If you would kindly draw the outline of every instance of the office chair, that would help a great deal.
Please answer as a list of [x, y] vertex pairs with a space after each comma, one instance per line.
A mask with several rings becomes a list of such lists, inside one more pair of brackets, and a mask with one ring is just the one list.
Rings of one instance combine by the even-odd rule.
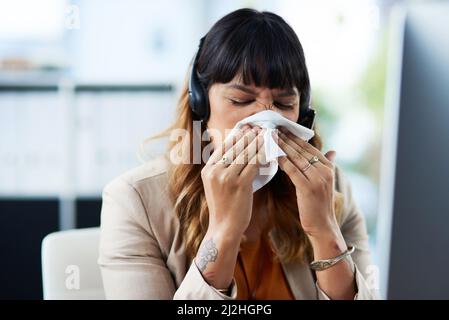
[[42, 263], [43, 295], [45, 300], [80, 300], [105, 299], [105, 296], [99, 267], [97, 263], [100, 232], [99, 228], [86, 228], [55, 232], [48, 235], [42, 240]]

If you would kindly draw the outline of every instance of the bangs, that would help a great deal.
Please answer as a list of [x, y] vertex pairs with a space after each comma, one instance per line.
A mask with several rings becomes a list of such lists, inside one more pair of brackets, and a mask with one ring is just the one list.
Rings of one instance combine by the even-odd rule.
[[200, 60], [198, 66], [198, 70], [207, 88], [214, 83], [227, 83], [237, 77], [243, 84], [280, 89], [289, 89], [296, 87], [300, 92], [309, 90], [309, 81], [304, 56], [301, 45], [294, 31], [286, 24], [270, 21], [269, 16], [258, 19], [251, 19], [226, 34], [215, 35], [211, 37], [206, 37], [205, 44], [211, 50], [206, 50]]

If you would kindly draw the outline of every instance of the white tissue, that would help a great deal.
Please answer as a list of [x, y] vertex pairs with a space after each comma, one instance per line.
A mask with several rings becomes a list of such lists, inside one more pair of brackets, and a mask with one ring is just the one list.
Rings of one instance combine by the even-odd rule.
[[264, 150], [267, 162], [268, 162], [268, 167], [261, 167], [253, 182], [253, 192], [255, 192], [269, 182], [275, 175], [278, 169], [278, 165], [277, 158], [286, 155], [282, 149], [277, 144], [272, 135], [272, 133], [279, 125], [289, 130], [291, 133], [305, 141], [309, 141], [314, 135], [314, 131], [288, 119], [276, 112], [269, 110], [259, 112], [238, 122], [225, 139], [227, 141], [233, 137], [241, 127], [246, 124], [256, 125], [267, 129], [264, 135]]

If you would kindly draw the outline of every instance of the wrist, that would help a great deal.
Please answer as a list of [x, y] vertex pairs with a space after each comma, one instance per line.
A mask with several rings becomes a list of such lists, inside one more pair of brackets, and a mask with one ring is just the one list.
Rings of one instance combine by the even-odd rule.
[[205, 235], [195, 257], [195, 262], [204, 279], [207, 283], [215, 288], [220, 289], [228, 288], [232, 281], [241, 238], [228, 232], [226, 228], [211, 226], [210, 226]]
[[323, 232], [318, 235], [313, 236], [309, 236], [309, 240], [313, 249], [314, 255], [314, 259], [317, 260], [328, 259], [336, 256], [342, 253], [347, 250], [347, 246], [345, 241], [339, 229], [337, 230], [330, 230]]
[[228, 243], [229, 244], [236, 243], [240, 244], [240, 242], [242, 238], [244, 232], [239, 230], [234, 227], [232, 227], [220, 224], [209, 224], [205, 237], [212, 237], [217, 240], [220, 240], [220, 242]]
[[334, 217], [318, 224], [319, 226], [315, 226], [311, 228], [304, 229], [304, 230], [311, 243], [319, 243], [329, 241], [338, 237], [341, 233], [340, 228], [337, 221], [335, 217]]

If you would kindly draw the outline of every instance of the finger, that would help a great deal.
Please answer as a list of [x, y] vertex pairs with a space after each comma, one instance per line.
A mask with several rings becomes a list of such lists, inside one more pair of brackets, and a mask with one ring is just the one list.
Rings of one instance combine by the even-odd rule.
[[263, 136], [265, 131], [261, 129], [257, 136], [245, 149], [235, 160], [227, 169], [232, 170], [234, 175], [241, 175], [243, 170], [248, 166], [254, 165], [257, 167], [261, 162], [262, 158], [258, 159], [258, 154], [263, 148], [264, 141]]
[[[289, 146], [298, 153], [308, 162], [315, 156], [309, 153], [300, 146], [296, 144], [293, 140], [281, 132], [280, 133], [279, 135], [281, 140], [282, 140]], [[326, 170], [330, 169], [331, 167], [326, 166], [320, 161], [318, 162], [313, 164], [315, 168], [317, 168], [319, 173], [323, 176], [326, 174]], [[305, 168], [305, 164], [304, 166], [298, 168], [302, 169]]]
[[314, 165], [309, 168], [309, 161], [304, 156], [299, 153], [283, 139], [280, 134], [278, 144], [284, 151], [291, 162], [306, 176], [308, 180], [320, 179], [320, 175], [316, 166]]
[[296, 140], [301, 140], [301, 139], [295, 136], [296, 139], [291, 138], [291, 137], [289, 134], [288, 136], [283, 132], [280, 129], [277, 134], [288, 144], [298, 152], [302, 154], [308, 159], [312, 157], [312, 154], [310, 153], [302, 147], [300, 146]]
[[317, 155], [321, 163], [332, 168], [333, 166], [332, 162], [327, 159], [321, 152], [321, 151], [317, 149], [309, 143], [294, 135], [289, 131], [281, 126], [280, 130], [280, 134], [279, 135], [285, 139], [290, 139], [311, 156]]
[[231, 164], [246, 164], [249, 158], [249, 151], [254, 152], [254, 150], [257, 151], [258, 136], [261, 131], [260, 127], [254, 127], [233, 147], [234, 151], [233, 152], [234, 156], [233, 160]]
[[258, 128], [253, 127], [253, 128], [247, 131], [246, 132], [239, 140], [236, 144], [231, 147], [228, 151], [227, 150], [223, 156], [223, 157], [227, 157], [225, 158], [228, 159], [226, 163], [222, 162], [218, 162], [217, 165], [224, 167], [229, 167], [235, 160], [256, 137], [259, 130]]
[[264, 144], [265, 142], [263, 138], [263, 133], [259, 138], [262, 142], [259, 146], [256, 154], [250, 159], [249, 160], [247, 164], [242, 170], [240, 174], [240, 176], [244, 179], [249, 179], [252, 181], [258, 173], [263, 164], [267, 164], [266, 159], [264, 152]]
[[251, 125], [244, 125], [232, 138], [227, 141], [226, 142], [227, 139], [221, 143], [220, 147], [215, 150], [214, 151], [206, 163], [206, 167], [207, 166], [213, 165], [218, 162], [229, 149], [238, 141], [243, 137], [245, 133], [249, 131], [251, 129]]
[[303, 172], [297, 168], [297, 166], [286, 156], [282, 156], [277, 159], [280, 167], [290, 178], [295, 186], [303, 186], [305, 187], [309, 185], [309, 182], [307, 176], [305, 176]]
[[[299, 153], [299, 158], [303, 158], [305, 159], [301, 162], [306, 164], [299, 168], [309, 179], [312, 182], [318, 182], [318, 179], [322, 180], [326, 182], [331, 181], [334, 175], [334, 170], [333, 163], [328, 160], [326, 156], [323, 155], [331, 165], [324, 165], [321, 161], [313, 163], [314, 164], [309, 165], [312, 156], [304, 150]], [[279, 139], [285, 142], [295, 150], [302, 149], [297, 145], [289, 138], [284, 134], [280, 134]], [[319, 154], [322, 155], [321, 152], [318, 151]], [[292, 161], [295, 163], [297, 161]]]
[[335, 156], [336, 156], [336, 152], [337, 151], [331, 150], [329, 151], [325, 154], [324, 155], [329, 161], [334, 162]]

